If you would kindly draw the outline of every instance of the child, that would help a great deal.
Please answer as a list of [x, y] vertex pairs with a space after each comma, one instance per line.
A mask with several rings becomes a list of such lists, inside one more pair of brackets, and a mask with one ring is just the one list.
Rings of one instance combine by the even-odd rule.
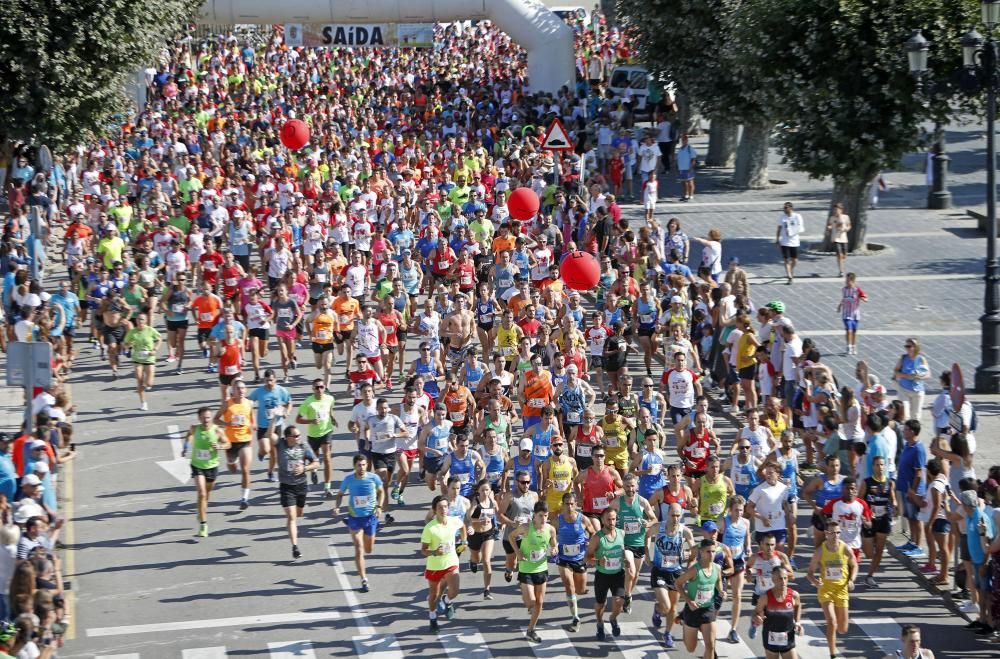
[[864, 291], [856, 285], [856, 273], [847, 273], [845, 285], [842, 289], [841, 300], [836, 309], [841, 313], [845, 329], [846, 355], [856, 354], [856, 335], [860, 318], [860, 306], [862, 302], [867, 302], [867, 297]]
[[759, 365], [757, 375], [760, 391], [763, 397], [765, 406], [767, 405], [774, 392], [774, 385], [776, 370], [773, 364], [770, 360], [770, 346], [768, 342], [765, 342], [758, 346], [756, 352], [756, 358]]
[[647, 222], [653, 222], [658, 194], [658, 182], [656, 178], [655, 170], [650, 172], [647, 179], [643, 184], [643, 200], [645, 211], [645, 218]]
[[621, 191], [624, 178], [624, 171], [625, 165], [620, 151], [616, 151], [609, 163], [609, 175], [612, 185], [613, 194], [617, 197], [621, 195]]

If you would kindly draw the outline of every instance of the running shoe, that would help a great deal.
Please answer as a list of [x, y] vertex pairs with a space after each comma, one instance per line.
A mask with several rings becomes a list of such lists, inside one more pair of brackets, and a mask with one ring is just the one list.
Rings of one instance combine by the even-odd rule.
[[614, 637], [619, 637], [621, 634], [621, 629], [616, 618], [610, 617], [610, 622], [612, 633]]
[[959, 610], [964, 613], [974, 613], [979, 610], [979, 606], [975, 603], [970, 600], [966, 600], [963, 604], [959, 606]]
[[483, 592], [483, 596], [485, 600], [493, 600], [494, 598], [489, 588], [485, 588]]
[[[627, 594], [624, 598], [623, 612], [627, 613], [631, 613], [632, 605], [632, 596]], [[613, 628], [616, 624], [612, 618], [612, 622]]]
[[397, 499], [397, 504], [401, 505], [405, 505], [404, 497], [402, 492], [400, 492]]
[[757, 626], [755, 625], [751, 625], [749, 629], [749, 633], [748, 635], [750, 639], [755, 639], [757, 635]]
[[659, 612], [654, 610], [651, 621], [652, 627], [655, 629], [659, 629], [663, 621], [662, 617]]
[[369, 584], [367, 579], [362, 579], [361, 583], [360, 592], [363, 593], [367, 593], [370, 591]]
[[928, 558], [928, 554], [926, 550], [920, 547], [919, 547], [914, 550], [905, 554], [910, 558], [916, 560]]
[[737, 644], [741, 642], [740, 636], [734, 628], [729, 633], [727, 638], [729, 642], [733, 644]]
[[470, 561], [470, 565], [469, 565], [471, 573], [475, 574], [478, 573], [479, 566], [477, 562]]
[[396, 521], [394, 517], [390, 514], [386, 513], [384, 520], [384, 526], [388, 526], [392, 524]]
[[978, 620], [975, 620], [965, 625], [964, 624], [964, 629], [970, 630], [974, 630], [978, 629], [982, 627], [984, 623]]
[[919, 568], [921, 573], [926, 575], [937, 574], [938, 570], [937, 566], [930, 564], [926, 564]]
[[393, 501], [398, 503], [399, 499], [399, 489], [398, 484], [393, 486], [390, 493], [390, 497]]
[[867, 576], [864, 582], [867, 587], [876, 588], [878, 587], [878, 583], [873, 576]]
[[438, 622], [436, 618], [432, 618], [429, 622], [430, 631], [435, 633], [439, 631], [439, 626]]
[[147, 402], [143, 401], [138, 408], [142, 411], [146, 411], [148, 410], [148, 406]]
[[209, 355], [209, 350], [207, 349], [203, 349], [202, 352], [203, 358], [208, 359]]
[[504, 574], [504, 578], [506, 582], [510, 583], [512, 582], [513, 574], [512, 570], [509, 570], [505, 569]]
[[538, 635], [535, 630], [529, 630], [526, 634], [526, 638], [531, 641], [535, 643], [541, 643], [542, 639]]
[[217, 365], [212, 364], [211, 366], [210, 364], [207, 370], [211, 373], [216, 373], [218, 369]]
[[984, 623], [979, 629], [974, 630], [974, 634], [982, 636], [992, 636], [993, 632], [994, 632], [993, 628], [988, 625]]
[[292, 555], [293, 559], [297, 559], [301, 558], [301, 552], [297, 546], [298, 545], [293, 545], [292, 550]]
[[454, 603], [449, 603], [446, 608], [446, 615], [449, 620], [454, 619], [456, 612], [456, 608]]
[[245, 511], [248, 507], [249, 505], [247, 500], [246, 499], [242, 499], [240, 503], [240, 509], [241, 511]]
[[178, 375], [184, 375], [185, 372], [184, 371], [179, 364], [175, 372]]
[[168, 355], [167, 359], [166, 360], [167, 363], [172, 363], [176, 361], [176, 357], [173, 355]]
[[267, 474], [267, 479], [266, 477], [267, 482], [272, 483], [276, 482], [278, 480], [277, 479], [276, 475], [272, 472]]
[[311, 481], [312, 485], [317, 485], [319, 481], [318, 480], [318, 475], [316, 471], [312, 471], [311, 474]]
[[664, 634], [663, 642], [665, 649], [673, 649], [675, 646], [675, 642], [670, 631]]
[[186, 441], [182, 446], [181, 457], [186, 457], [187, 453], [189, 449], [189, 445]]
[[572, 632], [578, 632], [580, 628], [580, 622], [581, 624], [580, 618], [574, 617], [571, 622], [569, 629]]
[[327, 499], [331, 500], [335, 499], [335, 495], [332, 489], [328, 487], [324, 489], [324, 494]]
[[198, 537], [208, 537], [209, 533], [208, 531], [208, 527], [207, 523], [199, 523]]
[[790, 556], [789, 559], [790, 566], [793, 571], [797, 571], [798, 569], [796, 560], [794, 556]]
[[296, 370], [297, 368], [297, 362], [296, 360], [292, 360], [290, 363], [292, 370]]
[[602, 642], [606, 640], [606, 632], [603, 624], [599, 625], [598, 624], [596, 636], [597, 640]]

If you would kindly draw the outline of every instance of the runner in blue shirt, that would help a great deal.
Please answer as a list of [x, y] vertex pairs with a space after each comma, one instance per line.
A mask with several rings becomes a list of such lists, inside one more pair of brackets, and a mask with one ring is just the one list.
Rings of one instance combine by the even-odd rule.
[[355, 561], [361, 580], [360, 592], [365, 593], [369, 592], [369, 585], [366, 576], [365, 556], [373, 551], [384, 496], [381, 478], [375, 474], [367, 472], [368, 460], [362, 453], [353, 457], [354, 470], [344, 478], [336, 498], [333, 514], [337, 518], [340, 514], [340, 508], [344, 495], [348, 495], [348, 514], [344, 521], [349, 528], [355, 551]]
[[264, 371], [264, 386], [256, 389], [248, 395], [248, 399], [257, 403], [258, 407], [256, 416], [257, 420], [258, 458], [261, 460], [270, 455], [267, 476], [268, 483], [276, 480], [274, 473], [276, 458], [272, 449], [272, 442], [271, 437], [277, 437], [283, 430], [286, 415], [291, 405], [291, 397], [287, 389], [277, 383], [276, 376], [272, 368]]

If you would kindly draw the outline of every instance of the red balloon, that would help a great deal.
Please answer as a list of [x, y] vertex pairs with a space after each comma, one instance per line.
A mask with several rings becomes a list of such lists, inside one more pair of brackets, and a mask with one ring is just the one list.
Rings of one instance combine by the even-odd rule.
[[292, 150], [296, 150], [300, 149], [308, 143], [310, 138], [310, 130], [308, 125], [302, 121], [297, 119], [293, 119], [286, 122], [281, 129], [280, 134], [280, 139], [283, 145]]
[[600, 264], [592, 253], [580, 251], [574, 251], [567, 255], [560, 264], [560, 275], [566, 286], [573, 290], [583, 291], [593, 289], [597, 284], [600, 277]]
[[512, 192], [507, 202], [508, 209], [511, 217], [515, 219], [524, 221], [532, 218], [538, 213], [540, 205], [538, 196], [534, 191], [526, 187], [519, 187]]

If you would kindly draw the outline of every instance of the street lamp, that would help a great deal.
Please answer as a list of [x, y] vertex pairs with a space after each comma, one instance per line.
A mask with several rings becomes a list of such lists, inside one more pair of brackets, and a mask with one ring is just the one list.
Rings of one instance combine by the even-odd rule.
[[[945, 151], [945, 133], [940, 122], [935, 123], [931, 162], [931, 185], [927, 195], [927, 208], [937, 210], [951, 208], [952, 196], [947, 187], [947, 177], [949, 158]], [[917, 82], [918, 90], [923, 91], [923, 78], [928, 69], [927, 61], [930, 43], [922, 34], [920, 30], [916, 30], [905, 45], [910, 70]], [[949, 94], [948, 86], [935, 83], [927, 91], [928, 97], [945, 96]]]
[[[987, 226], [987, 256], [985, 268], [984, 312], [980, 318], [981, 328], [981, 359], [975, 373], [975, 390], [980, 393], [1000, 393], [1000, 265], [997, 258], [996, 157], [995, 128], [997, 108], [997, 93], [1000, 88], [1000, 71], [998, 67], [998, 52], [1000, 48], [993, 32], [1000, 22], [1000, 0], [981, 0], [982, 19], [986, 34], [984, 39], [973, 26], [960, 40], [963, 53], [963, 65], [957, 76], [959, 86], [968, 93], [986, 93], [987, 147], [987, 179], [986, 202]], [[918, 30], [905, 44], [911, 72], [915, 75], [921, 75], [927, 71], [926, 49], [930, 46]]]

